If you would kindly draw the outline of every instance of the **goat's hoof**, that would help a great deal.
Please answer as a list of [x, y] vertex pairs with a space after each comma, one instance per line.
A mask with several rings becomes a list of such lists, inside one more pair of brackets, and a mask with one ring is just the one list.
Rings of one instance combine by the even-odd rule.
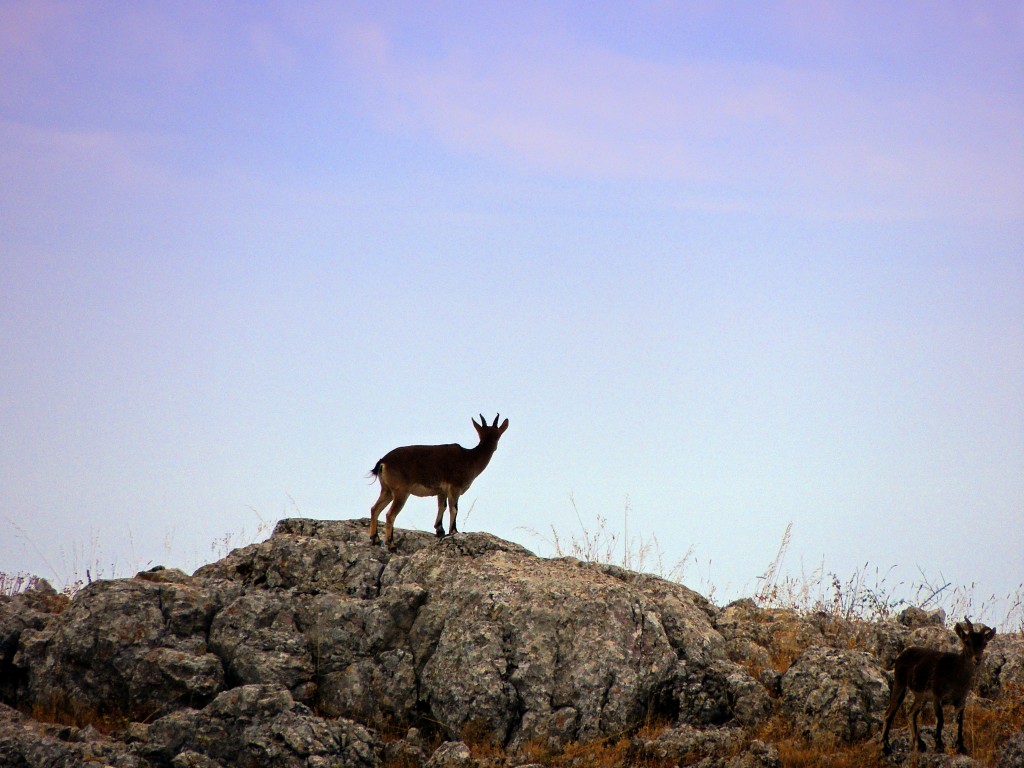
[[445, 533], [443, 528], [439, 528], [441, 529], [435, 529], [435, 536], [440, 539], [440, 538], [444, 538], [446, 534]]
[[397, 546], [393, 541], [389, 541], [387, 544], [387, 548], [389, 552], [393, 553], [397, 551]]
[[380, 540], [379, 536], [375, 534], [375, 535], [371, 536], [370, 540], [371, 544], [372, 545], [376, 546], [380, 544]]
[[886, 742], [882, 746], [882, 756], [888, 756], [892, 754], [892, 749], [890, 744]]

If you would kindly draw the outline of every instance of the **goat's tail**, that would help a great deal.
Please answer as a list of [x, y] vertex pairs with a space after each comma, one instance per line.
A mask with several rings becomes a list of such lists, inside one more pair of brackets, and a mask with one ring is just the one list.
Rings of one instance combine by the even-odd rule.
[[383, 460], [379, 460], [374, 467], [368, 474], [367, 477], [371, 477], [375, 479], [379, 479], [383, 466]]

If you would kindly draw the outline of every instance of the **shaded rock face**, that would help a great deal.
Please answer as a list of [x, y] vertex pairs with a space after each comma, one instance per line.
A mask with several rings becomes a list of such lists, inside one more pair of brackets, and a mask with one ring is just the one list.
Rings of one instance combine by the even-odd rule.
[[[0, 700], [21, 712], [0, 705], [0, 765], [34, 766], [107, 764], [121, 768], [215, 768], [219, 766], [374, 766], [383, 758], [441, 765], [478, 764], [459, 741], [465, 734], [515, 751], [528, 746], [556, 749], [572, 742], [624, 737], [652, 719], [673, 726], [656, 738], [634, 737], [630, 746], [637, 760], [684, 761], [696, 756], [704, 766], [775, 766], [779, 754], [745, 733], [780, 711], [798, 727], [849, 742], [875, 737], [889, 695], [885, 668], [908, 643], [941, 647], [953, 637], [933, 615], [910, 613], [900, 621], [868, 624], [759, 608], [747, 600], [719, 609], [684, 586], [649, 576], [567, 558], [542, 560], [518, 545], [478, 532], [438, 539], [427, 533], [398, 531], [396, 552], [369, 544], [368, 521], [322, 521], [282, 520], [269, 540], [239, 550], [191, 575], [159, 568], [128, 579], [92, 583], [70, 601], [43, 587], [0, 601]], [[997, 636], [987, 652], [978, 682], [984, 696], [1022, 681], [1020, 637]], [[374, 728], [409, 734], [385, 747]], [[25, 712], [70, 726], [47, 726], [27, 719]], [[427, 744], [448, 743], [432, 755]]]
[[40, 580], [35, 582], [29, 590], [13, 595], [0, 595], [0, 700], [16, 704], [19, 686], [23, 684], [24, 668], [15, 666], [14, 660], [20, 646], [22, 635], [26, 630], [42, 630], [56, 614], [64, 610], [70, 602], [66, 596], [57, 593], [47, 582]]
[[1024, 765], [1024, 729], [1019, 731], [1006, 743], [1001, 751], [998, 764], [999, 768], [1018, 768]]

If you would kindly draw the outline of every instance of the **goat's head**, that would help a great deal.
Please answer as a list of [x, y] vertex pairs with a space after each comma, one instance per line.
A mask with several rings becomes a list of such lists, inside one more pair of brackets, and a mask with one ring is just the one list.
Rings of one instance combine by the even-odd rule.
[[481, 442], [492, 442], [496, 445], [500, 437], [509, 426], [509, 422], [507, 418], [498, 427], [498, 421], [501, 414], [497, 414], [493, 423], [489, 426], [481, 413], [479, 425], [476, 420], [472, 420], [473, 425], [477, 432]]
[[956, 624], [954, 629], [961, 641], [966, 655], [973, 657], [975, 661], [979, 661], [986, 646], [996, 633], [995, 629], [990, 628], [982, 623], [975, 627], [966, 617], [963, 622]]

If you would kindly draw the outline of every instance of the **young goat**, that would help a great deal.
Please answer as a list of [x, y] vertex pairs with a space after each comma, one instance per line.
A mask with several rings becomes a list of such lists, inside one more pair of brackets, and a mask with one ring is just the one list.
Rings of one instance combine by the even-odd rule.
[[926, 702], [932, 702], [936, 718], [936, 751], [941, 753], [945, 750], [942, 737], [943, 719], [943, 704], [951, 704], [955, 707], [957, 723], [957, 749], [960, 754], [966, 754], [963, 738], [963, 716], [967, 696], [974, 683], [983, 651], [995, 634], [995, 630], [981, 625], [976, 629], [966, 617], [964, 622], [956, 624], [955, 631], [963, 644], [960, 654], [919, 647], [908, 647], [895, 659], [894, 678], [882, 732], [883, 754], [891, 754], [888, 736], [891, 725], [908, 689], [916, 694], [911, 709], [912, 736], [915, 751], [926, 751], [926, 746], [919, 733], [918, 716]]
[[377, 531], [379, 513], [391, 502], [386, 516], [385, 537], [388, 550], [394, 550], [393, 535], [393, 522], [411, 494], [422, 497], [438, 496], [438, 510], [434, 526], [438, 538], [445, 536], [442, 518], [447, 504], [449, 511], [449, 535], [457, 532], [456, 523], [459, 497], [466, 492], [475, 478], [485, 469], [497, 447], [498, 441], [509, 425], [508, 418], [498, 427], [498, 415], [489, 427], [481, 413], [479, 424], [472, 420], [481, 442], [470, 450], [457, 444], [426, 446], [418, 445], [395, 448], [379, 460], [371, 472], [381, 483], [380, 495], [371, 508], [370, 536], [373, 544], [380, 543]]

